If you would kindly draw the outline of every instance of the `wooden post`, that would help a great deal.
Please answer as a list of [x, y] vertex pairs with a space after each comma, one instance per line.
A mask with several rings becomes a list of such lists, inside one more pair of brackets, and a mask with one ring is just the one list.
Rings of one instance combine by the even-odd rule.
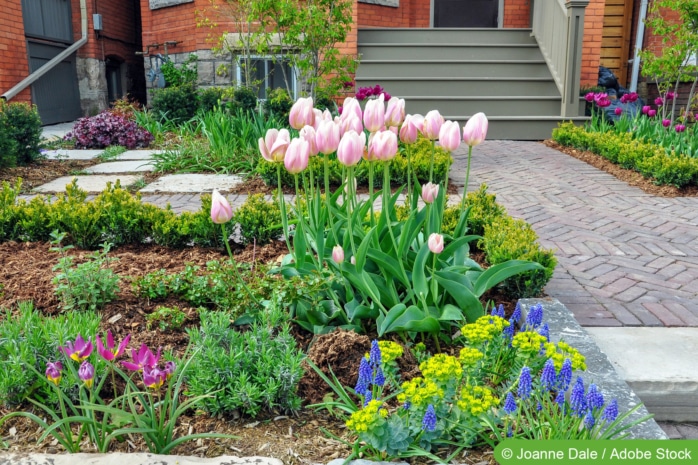
[[567, 38], [567, 51], [565, 67], [565, 81], [563, 85], [561, 112], [561, 117], [573, 117], [580, 116], [580, 110], [579, 99], [582, 49], [584, 26], [585, 10], [590, 0], [567, 0], [566, 4], [567, 8], [568, 33]]

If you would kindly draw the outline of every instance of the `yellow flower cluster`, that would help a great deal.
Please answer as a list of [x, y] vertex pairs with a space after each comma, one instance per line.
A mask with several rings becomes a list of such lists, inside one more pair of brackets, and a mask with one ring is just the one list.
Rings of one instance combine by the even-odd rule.
[[561, 367], [565, 359], [568, 358], [571, 360], [573, 370], [586, 370], [587, 366], [586, 367], [585, 357], [581, 354], [575, 348], [564, 342], [561, 341], [556, 344], [550, 343], [545, 344], [546, 358], [552, 358], [555, 365], [556, 370], [560, 370]]
[[474, 348], [466, 347], [461, 349], [459, 359], [463, 367], [472, 367], [476, 365], [478, 361], [484, 357], [484, 353]]
[[420, 377], [416, 377], [409, 381], [402, 384], [402, 392], [398, 394], [397, 398], [400, 403], [410, 402], [416, 406], [425, 407], [429, 404], [436, 404], [444, 395], [444, 391], [437, 386], [433, 381], [424, 379]]
[[477, 416], [485, 412], [494, 406], [498, 405], [499, 401], [490, 389], [482, 386], [476, 386], [466, 385], [461, 391], [460, 399], [457, 403], [458, 407], [463, 411], [469, 411], [472, 415]]
[[387, 364], [395, 360], [403, 355], [403, 348], [401, 345], [391, 341], [379, 341], [378, 343], [381, 353], [382, 362]]
[[425, 379], [431, 380], [435, 380], [439, 382], [447, 382], [453, 379], [459, 381], [462, 375], [462, 367], [457, 358], [446, 354], [437, 354], [421, 363], [419, 367]]
[[380, 418], [385, 418], [388, 414], [387, 410], [382, 407], [383, 402], [378, 400], [371, 400], [364, 408], [353, 413], [346, 423], [347, 428], [357, 433], [367, 432], [376, 421]]
[[479, 344], [490, 340], [494, 337], [502, 333], [503, 329], [509, 326], [509, 321], [497, 316], [486, 315], [477, 319], [475, 323], [467, 324], [461, 328], [461, 332], [471, 344]]
[[515, 335], [512, 340], [512, 346], [519, 350], [519, 351], [531, 356], [537, 355], [540, 351], [543, 345], [547, 343], [547, 339], [538, 333], [533, 331], [522, 331]]

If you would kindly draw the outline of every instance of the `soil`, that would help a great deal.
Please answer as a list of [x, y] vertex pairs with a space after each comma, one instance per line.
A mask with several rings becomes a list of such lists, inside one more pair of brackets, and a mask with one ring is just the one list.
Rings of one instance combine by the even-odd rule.
[[13, 186], [20, 177], [22, 181], [21, 193], [26, 194], [30, 193], [32, 189], [58, 178], [76, 174], [91, 166], [101, 162], [97, 159], [91, 160], [41, 160], [27, 166], [23, 166], [8, 168], [0, 168], [0, 182], [7, 181]]
[[[323, 433], [322, 429], [346, 441], [352, 440], [342, 422], [325, 410], [319, 411], [304, 407], [296, 415], [280, 411], [268, 411], [253, 419], [237, 415], [212, 417], [201, 412], [190, 412], [180, 419], [178, 430], [181, 434], [213, 431], [238, 436], [234, 439], [201, 440], [183, 445], [174, 450], [174, 454], [212, 457], [222, 455], [251, 456], [255, 455], [279, 458], [286, 464], [322, 463], [349, 455], [351, 448]], [[171, 274], [183, 270], [186, 264], [205, 266], [207, 261], [226, 259], [222, 250], [198, 248], [170, 249], [153, 245], [131, 245], [117, 248], [110, 252], [112, 269], [122, 278], [118, 298], [105, 306], [101, 312], [101, 333], [110, 329], [119, 341], [128, 333], [133, 337], [129, 347], [135, 347], [143, 343], [182, 355], [188, 344], [186, 328], [198, 325], [198, 313], [188, 303], [174, 298], [154, 302], [139, 297], [132, 291], [131, 280], [162, 268]], [[56, 314], [61, 311], [53, 290], [51, 269], [58, 263], [59, 253], [49, 251], [49, 243], [9, 243], [0, 243], [0, 308], [13, 310], [19, 301], [32, 300], [37, 309], [48, 315]], [[344, 385], [353, 386], [356, 381], [357, 360], [369, 350], [371, 337], [341, 330], [316, 338], [295, 326], [294, 334], [300, 346], [307, 351], [309, 359], [322, 368], [330, 367]], [[0, 427], [0, 441], [7, 441], [10, 452], [62, 453], [62, 447], [50, 439], [36, 443], [41, 432], [35, 424], [23, 419], [13, 419]], [[181, 330], [164, 332], [155, 326], [148, 328], [145, 317], [159, 305], [177, 306], [187, 313], [187, 321]], [[288, 251], [284, 242], [275, 242], [262, 247], [238, 248], [236, 258], [239, 262], [255, 263], [275, 262]], [[305, 400], [305, 405], [321, 401], [331, 392], [315, 373], [306, 366], [306, 373], [299, 384], [299, 393]], [[482, 465], [495, 463], [490, 449], [466, 451], [458, 462]], [[416, 361], [407, 350], [399, 363], [406, 380], [418, 374]], [[124, 452], [147, 451], [144, 443], [133, 438], [113, 445], [111, 450]], [[73, 249], [68, 251], [79, 263], [93, 252]], [[504, 303], [509, 312], [513, 309], [514, 301]], [[493, 294], [486, 297], [499, 302], [499, 296]], [[21, 407], [28, 411], [33, 407], [28, 404]], [[85, 445], [83, 452], [90, 452], [90, 445]], [[9, 412], [0, 407], [0, 416]]]
[[589, 164], [612, 175], [631, 186], [637, 187], [649, 194], [661, 197], [691, 197], [698, 196], [698, 186], [689, 186], [682, 188], [678, 188], [674, 186], [658, 185], [651, 180], [644, 177], [639, 173], [635, 171], [623, 168], [596, 154], [588, 151], [583, 151], [570, 147], [564, 146], [552, 140], [547, 140], [542, 142], [547, 146], [555, 149]]

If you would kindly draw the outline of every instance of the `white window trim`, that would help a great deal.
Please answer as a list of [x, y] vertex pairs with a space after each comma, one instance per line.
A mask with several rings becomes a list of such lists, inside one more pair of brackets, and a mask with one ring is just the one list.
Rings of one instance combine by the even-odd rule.
[[[269, 75], [268, 68], [268, 64], [273, 63], [274, 57], [270, 55], [252, 55], [248, 58], [252, 60], [263, 60], [265, 64], [265, 81]], [[296, 99], [298, 83], [296, 73], [294, 67], [289, 63], [291, 70], [291, 99], [295, 101]], [[243, 61], [242, 57], [238, 55], [236, 70], [236, 81], [238, 85], [242, 85], [242, 72], [241, 61]], [[258, 99], [263, 102], [267, 99]], [[268, 86], [264, 87], [268, 89]]]

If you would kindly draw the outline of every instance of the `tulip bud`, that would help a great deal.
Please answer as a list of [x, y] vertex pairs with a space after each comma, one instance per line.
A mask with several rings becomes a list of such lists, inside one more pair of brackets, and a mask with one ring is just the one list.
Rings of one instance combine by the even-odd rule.
[[444, 119], [438, 111], [439, 110], [433, 110], [428, 112], [424, 118], [422, 129], [422, 133], [427, 139], [432, 140], [437, 140], [439, 136], [439, 132], [444, 122]]
[[393, 159], [397, 153], [398, 147], [397, 136], [391, 131], [379, 131], [371, 135], [372, 136], [369, 141], [369, 145], [368, 149], [369, 155], [369, 160], [374, 159], [384, 161], [388, 161]]
[[655, 105], [660, 106], [662, 106], [663, 102], [663, 99], [661, 97], [657, 97], [654, 101]]
[[471, 147], [478, 145], [484, 141], [486, 137], [488, 129], [488, 120], [485, 114], [480, 112], [472, 116], [467, 122], [463, 129], [463, 139], [466, 144]]
[[647, 115], [651, 108], [649, 105], [646, 105], [642, 107], [642, 113], [646, 115]]
[[290, 142], [290, 134], [286, 128], [279, 130], [272, 128], [267, 131], [264, 139], [260, 138], [258, 141], [260, 151], [264, 159], [270, 162], [282, 162], [287, 148]]
[[411, 144], [415, 143], [419, 136], [420, 128], [423, 126], [424, 116], [416, 114], [418, 115], [407, 115], [404, 120], [399, 133], [401, 141], [406, 144]]
[[339, 144], [337, 152], [337, 157], [340, 162], [346, 166], [354, 166], [359, 162], [363, 155], [366, 142], [365, 133], [359, 134], [352, 130], [350, 130], [344, 134]]
[[623, 112], [622, 108], [620, 107], [616, 107], [614, 111], [615, 115], [617, 116], [621, 116]]
[[363, 116], [364, 126], [370, 133], [376, 132], [385, 126], [385, 113], [384, 98], [382, 94], [375, 100], [369, 100], [366, 104]]
[[79, 377], [85, 384], [88, 389], [92, 387], [94, 380], [95, 371], [93, 365], [87, 361], [83, 361], [79, 368], [78, 373]]
[[231, 206], [225, 197], [221, 195], [218, 191], [214, 189], [212, 194], [211, 215], [212, 221], [217, 224], [223, 224], [231, 220], [233, 215]]
[[686, 130], [686, 126], [682, 124], [678, 124], [675, 126], [675, 130], [677, 133], [681, 133], [685, 131]]
[[315, 134], [315, 138], [317, 150], [321, 153], [328, 155], [336, 151], [339, 145], [340, 137], [340, 128], [334, 121], [322, 121]]
[[333, 247], [332, 255], [332, 259], [338, 264], [340, 264], [344, 261], [345, 257], [343, 248], [339, 245], [337, 245]]
[[385, 114], [385, 122], [386, 126], [399, 126], [403, 121], [405, 117], [405, 100], [396, 97], [392, 97], [388, 102], [387, 107]]
[[449, 151], [452, 152], [457, 149], [460, 145], [461, 141], [461, 137], [460, 128], [457, 122], [450, 121], [446, 121], [442, 126], [439, 133], [439, 142], [440, 146]]
[[437, 233], [433, 233], [429, 236], [428, 243], [428, 247], [431, 252], [435, 254], [439, 254], [443, 251], [444, 247], [444, 240], [442, 235]]
[[176, 366], [175, 362], [171, 361], [167, 361], [164, 366], [166, 375], [166, 379], [169, 380], [173, 375], [176, 370]]
[[55, 362], [51, 362], [47, 363], [46, 372], [45, 370], [45, 375], [48, 380], [56, 385], [58, 385], [61, 379], [62, 375], [62, 368], [63, 370], [62, 363], [59, 361]]
[[284, 164], [288, 172], [292, 174], [298, 174], [307, 168], [309, 160], [310, 147], [307, 141], [301, 138], [294, 138], [291, 142], [287, 150], [286, 155], [284, 160]]
[[647, 114], [648, 117], [655, 117], [657, 113], [657, 110], [653, 109], [650, 109]]
[[341, 117], [342, 120], [350, 117], [355, 116], [361, 121], [363, 116], [361, 108], [359, 102], [355, 98], [349, 97], [344, 100], [342, 108]]
[[422, 186], [422, 193], [421, 195], [423, 200], [426, 204], [430, 204], [434, 202], [438, 195], [439, 189], [439, 185], [428, 182]]
[[668, 127], [671, 125], [671, 120], [667, 119], [663, 119], [662, 123], [663, 127], [667, 128]]
[[308, 142], [309, 148], [309, 156], [316, 156], [319, 152], [316, 141], [316, 130], [311, 126], [305, 126], [299, 133], [299, 137], [303, 139]]
[[311, 96], [307, 98], [300, 98], [295, 102], [290, 111], [289, 120], [290, 125], [295, 129], [299, 130], [307, 125], [313, 126], [315, 116], [313, 106], [313, 100]]

